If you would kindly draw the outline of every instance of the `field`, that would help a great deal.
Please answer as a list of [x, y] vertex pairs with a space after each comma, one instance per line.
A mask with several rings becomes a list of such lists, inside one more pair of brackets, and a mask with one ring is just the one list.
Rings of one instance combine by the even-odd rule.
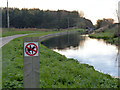
[[[93, 67], [86, 64], [80, 64], [77, 60], [71, 59], [67, 59], [66, 57], [59, 54], [55, 52], [40, 44], [40, 66], [40, 88], [117, 88], [118, 86], [118, 79], [113, 78], [109, 75], [101, 73], [95, 70]], [[23, 37], [21, 37], [13, 40], [4, 46], [2, 48], [2, 56], [3, 54], [2, 60], [2, 64], [3, 68], [2, 77], [3, 81], [2, 84], [3, 88], [23, 88], [23, 46], [22, 41]], [[35, 37], [33, 36], [39, 37], [46, 34], [55, 33], [52, 31], [48, 32], [42, 32], [38, 34], [25, 36], [28, 37]]]
[[[2, 34], [0, 34], [0, 37], [12, 36], [13, 35], [24, 34], [35, 33], [38, 34], [36, 33], [49, 32], [51, 31], [52, 32], [65, 32], [68, 30], [66, 29], [62, 29], [58, 31], [57, 29], [40, 29], [32, 28], [28, 28], [20, 29], [12, 28], [6, 29], [8, 28], [3, 28], [2, 30]], [[70, 29], [67, 31], [78, 31], [82, 33], [86, 30], [82, 29]]]
[[12, 28], [6, 29], [8, 28], [3, 28], [2, 31], [2, 33], [0, 37], [2, 37], [14, 35], [22, 34], [35, 33], [45, 32], [50, 31], [56, 31], [56, 29], [50, 30], [52, 29], [40, 29], [32, 28], [28, 28], [20, 29]]

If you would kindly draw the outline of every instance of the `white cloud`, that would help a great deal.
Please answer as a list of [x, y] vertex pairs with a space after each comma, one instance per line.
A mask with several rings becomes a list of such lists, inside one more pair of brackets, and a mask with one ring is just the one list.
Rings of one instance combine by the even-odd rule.
[[[116, 11], [118, 7], [118, 1], [120, 1], [120, 0], [8, 0], [9, 1], [9, 5], [10, 7], [25, 8], [39, 8], [45, 10], [49, 9], [50, 10], [56, 10], [60, 9], [71, 10], [76, 10], [81, 11], [81, 9], [84, 13], [86, 18], [91, 19], [94, 24], [95, 24], [97, 19], [107, 18], [111, 18], [116, 19], [117, 22]], [[7, 0], [0, 0], [0, 6], [2, 7], [6, 7], [6, 2]]]
[[118, 11], [119, 21], [120, 23], [120, 0], [118, 6]]

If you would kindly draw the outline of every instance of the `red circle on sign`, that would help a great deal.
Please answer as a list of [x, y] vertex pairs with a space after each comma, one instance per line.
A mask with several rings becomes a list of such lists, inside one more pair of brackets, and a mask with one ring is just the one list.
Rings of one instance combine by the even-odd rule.
[[[34, 56], [38, 51], [38, 48], [36, 44], [32, 43], [28, 43], [25, 47], [25, 53], [30, 56]], [[29, 54], [27, 51], [27, 49], [29, 49], [35, 52], [34, 54]], [[36, 49], [37, 50], [34, 50], [28, 47], [30, 45], [34, 45]]]

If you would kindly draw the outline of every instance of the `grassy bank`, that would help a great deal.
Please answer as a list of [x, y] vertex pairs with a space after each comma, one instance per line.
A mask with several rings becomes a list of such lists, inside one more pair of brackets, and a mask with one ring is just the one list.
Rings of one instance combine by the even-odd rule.
[[92, 34], [91, 34], [88, 36], [92, 38], [103, 39], [107, 42], [113, 44], [118, 45], [118, 37], [116, 37], [115, 38], [114, 33], [116, 33], [118, 29], [116, 28], [110, 28], [112, 29], [107, 29], [104, 31], [98, 33]]
[[42, 33], [47, 32], [63, 32], [68, 30], [69, 31], [78, 31], [82, 33], [84, 32], [84, 29], [62, 29], [58, 31], [57, 29], [42, 29], [30, 28], [18, 29], [14, 28], [6, 29], [8, 28], [3, 28], [2, 30], [2, 34], [0, 34], [0, 37], [3, 37], [15, 35], [22, 34], [35, 33], [40, 33], [44, 32]]
[[0, 37], [2, 37], [14, 35], [23, 34], [34, 33], [38, 33], [50, 31], [56, 31], [56, 29], [41, 29], [29, 28], [19, 29], [13, 28], [7, 29], [9, 28], [3, 28], [2, 31], [2, 35]]
[[2, 89], [2, 49], [0, 49], [0, 90]]
[[[55, 52], [40, 44], [40, 83], [40, 87], [43, 88], [117, 88], [118, 84], [118, 80], [113, 78], [109, 75], [101, 73], [95, 70], [93, 67], [86, 64], [80, 64], [77, 60], [71, 59], [67, 59], [66, 57]], [[23, 46], [22, 41], [23, 37], [21, 37], [13, 40], [4, 46], [2, 48], [2, 55], [3, 53], [2, 61], [3, 71], [2, 76], [3, 80], [2, 85], [3, 83], [3, 88], [23, 88]], [[41, 33], [34, 35], [29, 35], [29, 37], [34, 36], [40, 36], [53, 32], [43, 32], [45, 33]]]

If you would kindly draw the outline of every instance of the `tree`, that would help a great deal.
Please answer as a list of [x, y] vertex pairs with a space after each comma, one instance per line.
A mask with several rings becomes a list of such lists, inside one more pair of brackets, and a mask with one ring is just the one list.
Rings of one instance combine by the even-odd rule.
[[[93, 25], [90, 20], [88, 20], [79, 15], [80, 14], [76, 11], [68, 11], [64, 10], [52, 11], [48, 10], [44, 11], [36, 8], [35, 10], [35, 8], [31, 9], [24, 8], [20, 10], [21, 9], [15, 8], [9, 8], [10, 14], [10, 25], [11, 27], [20, 28], [46, 28], [50, 29], [48, 28], [54, 29], [52, 28], [63, 29], [68, 28], [68, 20], [69, 22], [69, 27], [76, 27], [79, 22], [82, 27], [81, 28], [85, 27], [85, 25], [93, 26]], [[2, 21], [3, 27], [7, 27], [6, 17], [7, 19], [6, 12], [6, 8], [4, 8], [2, 9], [3, 19], [3, 23]]]
[[114, 23], [114, 19], [110, 18], [106, 19], [105, 18], [101, 19], [98, 19], [97, 22], [97, 26], [96, 24], [97, 29], [101, 27], [107, 26], [108, 25], [112, 25]]
[[79, 14], [80, 17], [84, 17], [84, 12], [82, 11], [80, 11]]

